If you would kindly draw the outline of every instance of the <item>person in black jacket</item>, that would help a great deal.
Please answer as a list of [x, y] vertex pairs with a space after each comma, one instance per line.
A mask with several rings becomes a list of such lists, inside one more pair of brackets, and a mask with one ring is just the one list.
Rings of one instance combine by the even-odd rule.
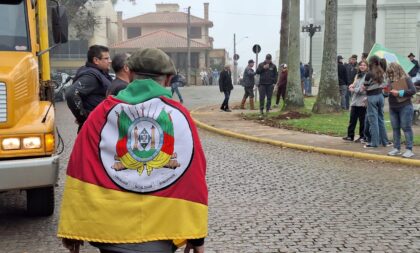
[[260, 75], [259, 83], [260, 101], [260, 112], [261, 116], [263, 115], [265, 99], [267, 96], [266, 111], [267, 115], [271, 108], [271, 102], [274, 86], [277, 81], [278, 73], [276, 65], [272, 63], [272, 58], [271, 54], [267, 54], [264, 62], [260, 63], [258, 66], [256, 73]]
[[107, 91], [106, 96], [111, 95], [117, 95], [119, 91], [120, 91], [126, 88], [129, 82], [130, 84], [131, 80], [131, 72], [128, 66], [127, 65], [127, 60], [130, 55], [125, 53], [121, 54], [117, 54], [113, 57], [112, 62], [112, 68], [116, 74], [116, 78], [112, 81], [110, 86], [109, 86]]
[[339, 55], [337, 56], [337, 60], [338, 68], [337, 66], [338, 71], [339, 87], [341, 102], [341, 108], [345, 110], [346, 108], [346, 95], [348, 88], [347, 72], [345, 67], [342, 62], [343, 58], [341, 55]]
[[[353, 54], [349, 59], [348, 63], [344, 64], [347, 74], [347, 82], [348, 80], [347, 86], [352, 85], [355, 80], [355, 79], [357, 72], [357, 55]], [[346, 110], [349, 110], [350, 106], [350, 102], [351, 92], [348, 91], [350, 90], [347, 90], [346, 95]]]
[[415, 60], [415, 55], [412, 53], [411, 52], [408, 56], [408, 57], [413, 64], [416, 65], [411, 69], [412, 70], [408, 73], [411, 78], [416, 77], [417, 74], [420, 70], [419, 64], [417, 60]]
[[246, 100], [249, 96], [250, 106], [250, 110], [254, 110], [254, 88], [255, 82], [254, 78], [256, 73], [253, 69], [254, 65], [254, 62], [251, 58], [248, 62], [248, 66], [245, 69], [243, 75], [243, 84], [245, 93], [244, 94], [241, 104], [240, 108], [245, 110], [245, 106]]
[[231, 111], [228, 104], [230, 96], [231, 90], [233, 90], [233, 86], [232, 82], [230, 66], [226, 65], [220, 74], [219, 81], [219, 86], [220, 92], [224, 92], [225, 97], [220, 109], [227, 112], [231, 112]]
[[109, 51], [107, 47], [99, 45], [94, 45], [89, 48], [87, 55], [87, 61], [85, 65], [79, 68], [73, 80], [73, 84], [66, 91], [66, 98], [68, 107], [72, 112], [76, 119], [76, 122], [79, 126], [78, 133], [92, 110], [101, 102], [105, 99], [106, 91], [111, 84], [112, 78], [108, 73], [111, 62]]

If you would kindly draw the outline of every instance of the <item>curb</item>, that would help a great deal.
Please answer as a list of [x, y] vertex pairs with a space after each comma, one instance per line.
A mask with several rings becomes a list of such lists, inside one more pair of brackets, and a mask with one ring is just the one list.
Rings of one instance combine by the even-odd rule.
[[[284, 148], [289, 148], [309, 152], [314, 152], [329, 155], [354, 158], [366, 160], [380, 161], [398, 164], [413, 166], [420, 166], [420, 160], [413, 160], [405, 158], [398, 157], [394, 157], [382, 155], [370, 154], [359, 152], [348, 151], [317, 147], [306, 145], [296, 144], [279, 141], [272, 140], [250, 136], [226, 130], [223, 130], [206, 124], [198, 120], [193, 117], [194, 121], [199, 128], [226, 136], [239, 139], [272, 145]], [[194, 116], [198, 108], [190, 112]]]

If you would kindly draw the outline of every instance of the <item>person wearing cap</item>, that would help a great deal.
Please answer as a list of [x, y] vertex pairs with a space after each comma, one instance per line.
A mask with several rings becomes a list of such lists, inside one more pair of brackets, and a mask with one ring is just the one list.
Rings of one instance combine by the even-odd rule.
[[116, 77], [112, 82], [107, 91], [106, 96], [111, 95], [117, 95], [119, 91], [125, 89], [130, 81], [131, 75], [130, 70], [127, 65], [127, 60], [129, 56], [129, 54], [125, 53], [121, 54], [117, 54], [113, 57], [112, 62], [112, 67], [116, 75]]
[[339, 87], [341, 102], [341, 108], [344, 110], [346, 110], [346, 96], [348, 88], [348, 84], [347, 73], [346, 69], [344, 66], [343, 61], [342, 63], [343, 57], [340, 55], [338, 55], [337, 58], [337, 67], [338, 71]]
[[206, 180], [206, 159], [200, 141], [197, 129], [187, 109], [181, 104], [171, 99], [171, 92], [165, 88], [175, 73], [175, 67], [169, 56], [159, 49], [145, 48], [133, 53], [127, 62], [133, 81], [115, 96], [109, 96], [91, 112], [75, 142], [68, 164], [57, 235], [71, 253], [78, 253], [84, 239], [103, 253], [150, 252], [172, 253], [185, 244], [185, 252], [204, 253], [204, 239], [207, 235], [208, 203], [208, 196]]
[[[273, 93], [274, 85], [277, 83], [278, 73], [276, 65], [272, 63], [272, 58], [271, 54], [267, 54], [264, 62], [260, 63], [256, 71], [256, 74], [260, 75], [259, 81], [260, 103], [260, 113], [262, 117], [264, 114], [264, 104], [266, 109], [267, 115], [271, 108], [271, 101]], [[267, 103], [265, 104], [265, 97], [267, 99]]]
[[[347, 86], [352, 85], [355, 80], [355, 79], [357, 72], [357, 55], [354, 54], [349, 58], [348, 63], [344, 64], [347, 74], [347, 82], [348, 80]], [[346, 95], [346, 110], [349, 110], [350, 106], [350, 102], [351, 92], [348, 91], [350, 90], [347, 90]]]
[[253, 90], [255, 83], [255, 74], [256, 74], [253, 68], [254, 66], [254, 60], [250, 59], [248, 62], [248, 66], [245, 69], [243, 74], [243, 78], [244, 90], [245, 91], [241, 104], [240, 108], [245, 110], [245, 106], [246, 100], [249, 96], [250, 107], [250, 110], [254, 110], [254, 90]]
[[281, 70], [279, 79], [276, 85], [277, 85], [277, 87], [276, 102], [275, 107], [278, 107], [280, 102], [280, 97], [284, 98], [283, 99], [284, 104], [285, 102], [286, 91], [287, 83], [288, 72], [288, 68], [287, 64], [282, 64], [280, 67]]
[[226, 65], [222, 71], [221, 71], [219, 79], [219, 86], [220, 92], [224, 93], [224, 99], [220, 108], [223, 111], [228, 112], [232, 112], [229, 108], [229, 100], [231, 92], [233, 89], [233, 87], [231, 75], [230, 65]]
[[408, 56], [408, 57], [410, 60], [414, 65], [414, 66], [410, 71], [409, 73], [408, 73], [411, 78], [417, 77], [416, 76], [420, 70], [419, 64], [417, 60], [415, 60], [415, 55], [412, 53], [411, 52]]

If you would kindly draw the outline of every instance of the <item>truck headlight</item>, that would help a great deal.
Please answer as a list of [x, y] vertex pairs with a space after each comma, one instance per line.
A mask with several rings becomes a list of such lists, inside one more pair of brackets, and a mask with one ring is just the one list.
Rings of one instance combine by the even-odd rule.
[[2, 149], [5, 150], [15, 150], [20, 149], [20, 139], [18, 138], [6, 138], [2, 140]]
[[36, 149], [41, 148], [41, 141], [40, 137], [26, 137], [28, 138], [23, 138], [22, 143], [23, 145], [23, 149]]

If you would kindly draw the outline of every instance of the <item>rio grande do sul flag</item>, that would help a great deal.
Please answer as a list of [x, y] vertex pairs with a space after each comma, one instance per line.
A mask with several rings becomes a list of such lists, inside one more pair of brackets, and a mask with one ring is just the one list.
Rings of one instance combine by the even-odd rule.
[[115, 243], [134, 243], [158, 240], [173, 240], [178, 246], [187, 239], [206, 238], [208, 213], [207, 200], [207, 188], [205, 180], [206, 162], [196, 129], [188, 112], [182, 105], [167, 98], [167, 91], [151, 80], [134, 81], [116, 97], [109, 97], [92, 112], [78, 136], [69, 161], [58, 230], [58, 237], [96, 242]]

